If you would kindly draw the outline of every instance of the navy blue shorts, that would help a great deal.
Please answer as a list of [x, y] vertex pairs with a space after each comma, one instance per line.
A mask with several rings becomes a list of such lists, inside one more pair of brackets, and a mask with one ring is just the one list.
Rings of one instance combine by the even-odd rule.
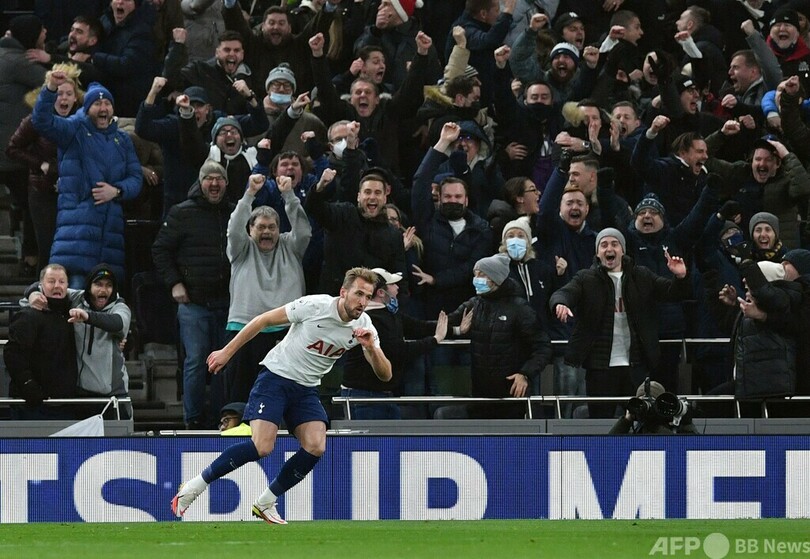
[[287, 428], [291, 432], [298, 426], [304, 423], [312, 421], [323, 421], [328, 427], [329, 420], [320, 400], [317, 387], [303, 386], [292, 380], [279, 376], [263, 367], [252, 387], [242, 420], [249, 421], [255, 419], [265, 420], [281, 426], [283, 420]]

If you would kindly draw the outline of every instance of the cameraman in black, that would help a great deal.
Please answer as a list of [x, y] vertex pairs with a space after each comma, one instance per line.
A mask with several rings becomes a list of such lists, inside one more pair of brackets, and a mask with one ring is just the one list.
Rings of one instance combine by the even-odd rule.
[[653, 434], [657, 435], [686, 434], [697, 434], [688, 404], [680, 399], [674, 394], [666, 391], [663, 385], [648, 378], [637, 389], [636, 396], [628, 401], [625, 415], [619, 418], [610, 430], [608, 434]]

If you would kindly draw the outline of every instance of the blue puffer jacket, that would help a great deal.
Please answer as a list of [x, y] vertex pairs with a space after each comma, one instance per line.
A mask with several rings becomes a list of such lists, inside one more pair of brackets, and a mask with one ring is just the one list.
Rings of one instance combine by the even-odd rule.
[[[108, 262], [117, 277], [124, 278], [124, 219], [121, 201], [135, 199], [140, 192], [143, 178], [141, 166], [130, 138], [113, 123], [105, 130], [98, 130], [82, 110], [67, 118], [57, 116], [52, 110], [57, 94], [44, 87], [39, 95], [32, 114], [33, 125], [40, 134], [57, 144], [59, 151], [59, 164], [57, 228], [52, 249], [50, 262], [64, 265], [70, 275], [85, 275], [100, 262]], [[96, 206], [91, 190], [102, 181], [121, 189], [123, 197]]]

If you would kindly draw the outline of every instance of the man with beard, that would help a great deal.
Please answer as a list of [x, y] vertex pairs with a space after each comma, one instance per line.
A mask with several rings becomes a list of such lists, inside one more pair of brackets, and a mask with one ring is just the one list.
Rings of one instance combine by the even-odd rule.
[[[109, 266], [103, 263], [94, 267], [88, 275], [83, 290], [68, 289], [68, 297], [71, 305], [69, 322], [74, 325], [78, 372], [78, 394], [83, 397], [128, 397], [128, 375], [122, 348], [130, 327], [131, 311], [118, 292], [118, 282]], [[32, 308], [47, 312], [49, 308], [49, 300], [44, 293], [42, 283], [37, 283], [27, 290], [28, 300]], [[84, 416], [100, 413], [103, 405], [93, 404], [82, 407]], [[123, 418], [132, 417], [131, 407], [119, 409]]]
[[227, 196], [230, 202], [234, 203], [241, 198], [248, 178], [257, 162], [257, 149], [246, 145], [240, 122], [232, 117], [219, 117], [211, 130], [211, 142], [206, 159], [215, 161], [226, 169], [228, 183]]
[[[759, 139], [755, 142], [749, 161], [726, 161], [713, 157], [706, 162], [707, 169], [722, 176], [729, 188], [725, 194], [739, 202], [742, 208], [742, 224], [759, 211], [769, 212], [777, 217], [781, 227], [781, 239], [787, 250], [800, 247], [800, 226], [799, 215], [806, 212], [807, 198], [810, 194], [810, 176], [796, 155], [770, 135]], [[739, 123], [728, 121], [719, 132], [708, 137], [706, 143], [711, 154], [716, 154], [727, 141], [727, 137], [737, 134], [740, 129]]]
[[227, 31], [220, 34], [214, 57], [207, 60], [193, 61], [186, 64], [188, 57], [185, 46], [186, 32], [182, 29], [175, 29], [174, 38], [165, 61], [164, 75], [168, 81], [168, 90], [182, 90], [191, 86], [204, 87], [208, 93], [213, 109], [228, 115], [242, 115], [259, 105], [254, 89], [251, 84], [254, 79], [253, 69], [244, 63], [244, 43], [241, 35], [234, 31]]
[[96, 50], [104, 31], [100, 21], [95, 18], [80, 15], [74, 19], [66, 40], [59, 45], [55, 53], [50, 53], [42, 48], [29, 49], [25, 54], [29, 59], [48, 66], [53, 64], [71, 62], [77, 65], [81, 72], [82, 83], [90, 83], [96, 81], [103, 81], [103, 74], [91, 63], [92, 55]]
[[355, 205], [349, 202], [327, 202], [326, 188], [331, 181], [321, 179], [307, 197], [304, 205], [307, 212], [325, 230], [324, 257], [320, 280], [321, 293], [336, 294], [340, 288], [343, 270], [353, 263], [369, 267], [379, 267], [398, 273], [405, 273], [405, 255], [402, 234], [389, 223], [383, 207], [387, 202], [388, 192], [385, 179], [381, 175], [367, 174], [360, 182]]
[[[540, 14], [535, 14], [529, 25], [515, 43], [510, 61], [515, 77], [526, 83], [539, 80], [546, 81], [552, 88], [557, 102], [577, 101], [589, 95], [596, 84], [598, 74], [596, 70], [600, 52], [596, 47], [563, 41], [553, 46], [548, 56], [548, 65], [546, 69], [539, 60], [536, 46], [538, 33], [547, 20]], [[496, 53], [496, 63], [499, 58]]]
[[301, 448], [285, 462], [279, 473], [266, 490], [253, 504], [252, 515], [270, 524], [287, 524], [276, 508], [278, 498], [306, 477], [325, 452], [328, 417], [320, 401], [317, 388], [323, 376], [330, 372], [335, 362], [347, 351], [359, 345], [363, 347], [364, 355], [379, 380], [388, 381], [393, 377], [391, 364], [380, 347], [378, 334], [365, 310], [373, 295], [378, 276], [367, 268], [352, 268], [345, 273], [338, 297], [315, 295], [303, 297], [254, 318], [223, 349], [212, 352], [208, 359], [209, 370], [216, 375], [245, 343], [265, 328], [291, 324], [290, 331], [279, 344], [273, 347], [262, 362], [263, 368], [252, 389], [243, 417], [243, 421], [250, 421], [252, 439], [228, 448], [199, 475], [182, 485], [171, 503], [172, 513], [182, 518], [193, 501], [214, 481], [250, 462], [258, 461], [272, 452], [282, 420], [299, 441]]
[[76, 396], [76, 385], [78, 376], [73, 327], [68, 321], [69, 317], [70, 301], [67, 297], [68, 277], [65, 268], [57, 264], [48, 264], [40, 274], [41, 289], [48, 302], [48, 311], [42, 312], [27, 306], [16, 314], [9, 325], [9, 338], [3, 352], [5, 365], [11, 379], [10, 397], [26, 399], [25, 407], [15, 406], [11, 408], [12, 418], [21, 420], [74, 419], [75, 415], [70, 408], [43, 405], [42, 401], [51, 398], [72, 398]]
[[[290, 231], [281, 233], [279, 214], [271, 207], [260, 206], [250, 211], [257, 193], [265, 186], [265, 175], [255, 174], [250, 176], [247, 188], [229, 219], [227, 254], [231, 264], [230, 299], [226, 338], [229, 342], [245, 327], [250, 320], [266, 311], [283, 305], [305, 295], [304, 273], [302, 261], [311, 237], [311, 227], [299, 199], [292, 191], [292, 179], [284, 175], [276, 176], [276, 184], [284, 203], [285, 213], [292, 225]], [[287, 327], [275, 326], [262, 331], [244, 345], [234, 356], [228, 367], [226, 377], [226, 401], [246, 401], [260, 369], [258, 363], [287, 333]]]
[[[567, 365], [586, 368], [586, 392], [588, 396], [632, 396], [636, 387], [658, 365], [659, 353], [657, 303], [663, 301], [680, 301], [690, 294], [690, 289], [685, 262], [679, 257], [672, 257], [664, 250], [667, 267], [676, 279], [663, 278], [643, 266], [636, 266], [626, 252], [625, 238], [617, 229], [606, 228], [596, 236], [596, 258], [592, 267], [579, 271], [570, 281], [551, 296], [549, 306], [561, 322], [566, 323], [573, 318], [576, 322], [565, 352], [565, 361]], [[613, 417], [616, 404], [592, 404], [588, 405], [590, 418]]]
[[214, 428], [222, 404], [221, 380], [211, 384], [211, 407], [208, 415], [204, 406], [207, 374], [205, 360], [209, 352], [223, 344], [229, 301], [229, 281], [231, 265], [226, 255], [228, 219], [234, 206], [227, 201], [227, 173], [218, 162], [208, 161], [200, 169], [197, 182], [190, 188], [189, 199], [176, 205], [171, 209], [158, 234], [152, 248], [154, 264], [165, 285], [171, 289], [172, 298], [178, 304], [177, 315], [181, 342], [185, 351], [183, 367], [183, 396], [184, 418], [188, 429]]
[[227, 29], [239, 33], [244, 39], [246, 61], [254, 73], [252, 77], [252, 88], [259, 92], [264, 85], [264, 80], [271, 70], [283, 62], [288, 63], [296, 77], [299, 91], [311, 91], [314, 84], [309, 58], [308, 40], [317, 33], [328, 34], [340, 0], [328, 0], [319, 12], [299, 34], [294, 35], [286, 8], [282, 6], [270, 6], [264, 13], [262, 22], [257, 32], [251, 29], [245, 19], [241, 8], [236, 0], [224, 0], [223, 18]]
[[652, 192], [656, 194], [667, 209], [670, 222], [674, 227], [684, 218], [694, 206], [703, 187], [706, 183], [707, 172], [704, 165], [708, 159], [707, 142], [697, 132], [689, 132], [679, 135], [672, 143], [670, 156], [660, 157], [655, 138], [670, 124], [670, 118], [659, 114], [654, 118], [650, 127], [639, 139], [631, 157], [631, 164], [640, 178], [644, 181], [644, 193]]
[[[580, 156], [570, 161], [565, 156], [552, 174], [540, 199], [540, 208], [537, 217], [537, 242], [535, 250], [557, 268], [561, 284], [570, 281], [578, 271], [589, 267], [593, 261], [595, 233], [587, 221], [591, 210], [591, 196], [586, 194], [578, 185], [595, 189], [597, 180], [594, 160], [587, 156]], [[584, 395], [584, 369], [564, 362], [561, 346], [556, 346], [553, 360], [555, 393], [562, 395]], [[571, 326], [552, 320], [549, 326], [549, 334], [552, 340], [568, 340], [571, 334]]]
[[118, 278], [125, 278], [124, 223], [122, 201], [135, 199], [141, 191], [143, 180], [142, 168], [130, 137], [118, 128], [114, 116], [114, 100], [109, 90], [96, 83], [91, 83], [84, 98], [83, 110], [69, 117], [58, 116], [53, 109], [59, 86], [67, 81], [65, 72], [53, 71], [39, 94], [32, 115], [32, 122], [36, 130], [45, 137], [56, 143], [60, 150], [56, 232], [51, 252], [51, 262], [64, 265], [70, 276], [71, 285], [75, 288], [83, 287], [87, 273], [101, 261], [107, 262]]

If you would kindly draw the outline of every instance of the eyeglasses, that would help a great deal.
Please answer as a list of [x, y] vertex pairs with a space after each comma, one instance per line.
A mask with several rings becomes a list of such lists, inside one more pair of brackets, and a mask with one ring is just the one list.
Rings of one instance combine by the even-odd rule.
[[240, 131], [235, 128], [225, 128], [227, 129], [222, 129], [217, 132], [218, 137], [219, 136], [230, 135], [236, 136], [240, 135]]
[[207, 175], [203, 177], [203, 181], [212, 182], [225, 182], [225, 177], [217, 175], [218, 176], [215, 176]]
[[291, 84], [285, 81], [274, 81], [269, 84], [268, 91], [275, 91], [292, 92], [293, 88]]
[[529, 193], [535, 192], [539, 192], [538, 189], [533, 187], [534, 188], [525, 189], [523, 192], [524, 194]]

